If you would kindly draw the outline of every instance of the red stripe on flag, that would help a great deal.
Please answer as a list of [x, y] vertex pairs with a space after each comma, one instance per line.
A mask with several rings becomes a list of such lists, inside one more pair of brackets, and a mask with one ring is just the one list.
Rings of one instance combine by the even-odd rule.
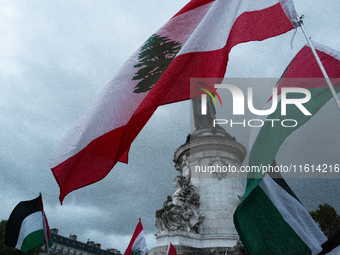
[[119, 162], [121, 162], [127, 164], [128, 162], [128, 155], [130, 147], [128, 150], [126, 150], [124, 154], [119, 158]]
[[[236, 20], [229, 35], [227, 43], [229, 50], [237, 44], [250, 41], [261, 41], [267, 39], [267, 38], [276, 36], [294, 29], [294, 25], [288, 20], [286, 15], [282, 8], [280, 3], [277, 4], [262, 10], [255, 11], [242, 13]], [[271, 31], [270, 36], [268, 36], [268, 31]]]
[[[310, 47], [305, 45], [296, 55], [291, 62], [288, 67], [283, 76], [283, 78], [322, 78], [324, 77], [319, 67]], [[326, 53], [316, 49], [316, 51], [320, 59], [324, 66], [327, 73], [330, 78], [334, 78], [338, 77], [339, 70], [337, 67], [339, 60]], [[314, 87], [307, 87], [310, 88], [316, 88]], [[293, 66], [295, 68], [289, 68]]]
[[[119, 145], [121, 142], [125, 126], [124, 126], [117, 129], [113, 130], [94, 140], [91, 143], [78, 153], [52, 169], [53, 174], [60, 188], [60, 194], [59, 198], [62, 203], [65, 196], [72, 191], [83, 187], [89, 185], [102, 179], [109, 173], [113, 166], [117, 163], [118, 159], [116, 160], [119, 149]], [[118, 157], [122, 157], [129, 146], [125, 146], [126, 150]]]
[[[277, 87], [278, 89], [278, 95], [281, 95], [281, 87], [298, 87], [302, 88], [309, 89], [324, 87], [328, 87], [327, 83], [317, 62], [310, 47], [305, 45], [296, 55], [290, 63], [286, 69]], [[316, 51], [330, 79], [331, 78], [339, 78], [339, 70], [337, 67], [339, 64], [339, 60], [336, 58], [320, 50], [316, 49]], [[272, 98], [270, 96], [269, 102]]]
[[182, 14], [186, 12], [190, 11], [194, 9], [202, 6], [215, 1], [216, 0], [197, 0], [195, 1], [191, 1], [186, 5], [177, 13], [171, 18], [173, 18]]

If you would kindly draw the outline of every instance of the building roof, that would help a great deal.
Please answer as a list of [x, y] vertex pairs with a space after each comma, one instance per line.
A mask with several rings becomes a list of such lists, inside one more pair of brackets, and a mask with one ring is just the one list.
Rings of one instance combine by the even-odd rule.
[[[53, 243], [57, 243], [60, 244], [79, 250], [85, 251], [88, 253], [90, 253], [98, 255], [112, 255], [116, 253], [113, 253], [108, 250], [102, 250], [101, 248], [97, 247], [94, 245], [90, 245], [62, 236], [61, 236], [57, 234], [51, 233], [51, 238], [52, 236]], [[120, 254], [119, 250], [118, 252], [117, 250], [118, 254]], [[93, 242], [89, 242], [92, 244], [93, 244]]]

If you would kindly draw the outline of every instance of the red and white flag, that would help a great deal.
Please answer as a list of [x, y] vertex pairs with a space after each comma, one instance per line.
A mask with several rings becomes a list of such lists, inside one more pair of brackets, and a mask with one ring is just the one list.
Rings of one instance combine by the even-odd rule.
[[143, 227], [141, 223], [141, 219], [139, 219], [139, 221], [134, 232], [130, 242], [124, 254], [125, 255], [147, 255], [147, 248], [144, 234]]
[[177, 254], [175, 247], [171, 244], [173, 243], [169, 242], [167, 253], [166, 255], [177, 255]]
[[251, 41], [259, 41], [282, 34], [296, 27], [296, 14], [292, 0], [192, 0], [144, 43], [124, 64], [113, 79], [105, 88], [98, 98], [62, 140], [50, 157], [50, 164], [54, 175], [60, 187], [60, 202], [69, 192], [100, 180], [106, 176], [118, 161], [127, 163], [127, 155], [132, 142], [156, 110], [158, 106], [189, 99], [190, 95], [190, 78], [223, 78], [225, 73], [228, 60], [228, 55], [232, 47], [240, 43]]

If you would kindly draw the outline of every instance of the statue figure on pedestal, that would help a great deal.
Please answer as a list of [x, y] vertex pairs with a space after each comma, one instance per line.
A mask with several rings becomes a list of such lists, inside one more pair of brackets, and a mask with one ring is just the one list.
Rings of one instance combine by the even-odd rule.
[[207, 128], [213, 128], [213, 121], [216, 117], [216, 111], [212, 100], [210, 96], [207, 96], [207, 114], [202, 116], [201, 111], [201, 97], [191, 99], [193, 107], [194, 121], [194, 125], [195, 123], [196, 130]]
[[201, 223], [204, 217], [198, 213], [199, 201], [199, 196], [194, 186], [189, 184], [190, 180], [190, 174], [188, 179], [183, 176], [177, 176], [174, 180], [174, 186], [176, 187], [176, 191], [170, 196], [168, 196], [166, 201], [165, 201], [161, 210], [156, 211], [156, 226], [159, 232], [166, 230], [173, 231], [180, 230], [197, 233], [199, 224]]

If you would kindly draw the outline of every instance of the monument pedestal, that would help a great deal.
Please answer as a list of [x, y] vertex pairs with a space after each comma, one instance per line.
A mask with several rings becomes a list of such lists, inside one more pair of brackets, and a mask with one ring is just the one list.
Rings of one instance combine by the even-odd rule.
[[[170, 241], [175, 247], [178, 254], [187, 254], [193, 252], [197, 254], [214, 254], [225, 253], [227, 247], [231, 252], [237, 245], [239, 238], [233, 223], [233, 215], [244, 193], [244, 188], [241, 174], [239, 170], [246, 153], [245, 148], [232, 137], [222, 128], [196, 130], [190, 137], [190, 139], [176, 150], [174, 157], [175, 166], [181, 176], [176, 178], [183, 180], [183, 186], [177, 187], [177, 191], [169, 197], [162, 209], [156, 212], [156, 224], [158, 231], [156, 235], [157, 243], [156, 247], [149, 251], [149, 254], [166, 254], [167, 247]], [[187, 189], [193, 191], [188, 193]]]

